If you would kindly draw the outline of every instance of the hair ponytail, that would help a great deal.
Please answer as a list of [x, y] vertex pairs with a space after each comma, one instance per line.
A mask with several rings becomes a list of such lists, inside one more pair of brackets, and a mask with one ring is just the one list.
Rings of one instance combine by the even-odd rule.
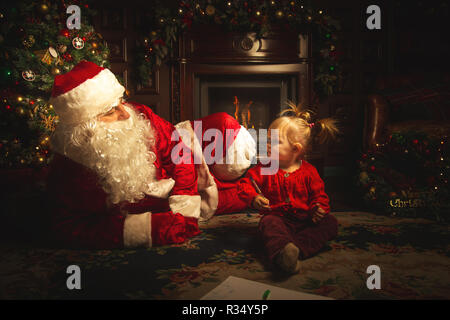
[[311, 120], [311, 115], [314, 113], [310, 110], [302, 110], [302, 108], [301, 104], [296, 105], [293, 101], [288, 101], [287, 104], [288, 108], [287, 108], [280, 113], [280, 116], [282, 116], [289, 113], [293, 114], [294, 117], [300, 118], [304, 120], [309, 123]]
[[318, 139], [319, 143], [323, 144], [333, 139], [334, 140], [339, 132], [339, 130], [337, 126], [337, 120], [332, 118], [325, 118], [320, 120], [316, 121], [313, 127], [313, 135], [315, 135]]
[[280, 113], [280, 116], [288, 116], [299, 119], [300, 121], [304, 123], [304, 127], [307, 127], [307, 137], [312, 136], [318, 138], [319, 143], [323, 144], [336, 137], [339, 132], [337, 125], [338, 121], [332, 118], [326, 118], [318, 120], [314, 122], [311, 121], [312, 115], [314, 112], [310, 110], [303, 110], [302, 104], [300, 102], [297, 106], [293, 101], [288, 101], [287, 104], [288, 108], [287, 108]]

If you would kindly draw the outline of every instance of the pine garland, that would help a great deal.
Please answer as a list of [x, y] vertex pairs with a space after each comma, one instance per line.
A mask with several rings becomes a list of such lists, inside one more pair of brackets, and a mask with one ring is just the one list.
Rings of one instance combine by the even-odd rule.
[[328, 96], [333, 94], [341, 77], [341, 71], [339, 61], [342, 52], [338, 51], [336, 47], [337, 33], [340, 29], [340, 24], [326, 13], [324, 9], [316, 8], [314, 2], [294, 0], [287, 1], [247, 0], [186, 0], [180, 1], [176, 12], [172, 11], [159, 2], [155, 5], [150, 14], [146, 15], [140, 32], [145, 35], [137, 48], [134, 77], [137, 82], [143, 84], [148, 83], [155, 66], [159, 66], [167, 56], [173, 56], [176, 42], [181, 30], [189, 29], [194, 25], [206, 25], [210, 24], [221, 25], [226, 31], [255, 32], [259, 39], [271, 31], [271, 26], [278, 25], [291, 30], [299, 32], [310, 30], [314, 40], [315, 78], [315, 86], [318, 96]]
[[424, 133], [411, 131], [409, 132], [392, 134], [387, 143], [363, 154], [359, 162], [359, 170], [356, 183], [369, 210], [374, 210], [397, 216], [420, 217], [444, 221], [448, 221], [450, 217], [448, 213], [450, 212], [448, 182], [450, 164], [448, 138], [444, 137], [440, 139], [428, 136]]

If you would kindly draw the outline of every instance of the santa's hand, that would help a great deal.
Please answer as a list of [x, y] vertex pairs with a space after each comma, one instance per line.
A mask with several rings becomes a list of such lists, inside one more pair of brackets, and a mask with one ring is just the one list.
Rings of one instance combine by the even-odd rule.
[[268, 210], [270, 211], [271, 209], [269, 205], [270, 200], [261, 195], [257, 195], [254, 199], [252, 204], [254, 208], [255, 208], [258, 210], [264, 210], [262, 211]]
[[312, 214], [312, 221], [315, 223], [319, 222], [319, 221], [325, 217], [326, 213], [322, 208], [321, 208], [319, 203], [316, 203], [312, 209], [311, 208]]

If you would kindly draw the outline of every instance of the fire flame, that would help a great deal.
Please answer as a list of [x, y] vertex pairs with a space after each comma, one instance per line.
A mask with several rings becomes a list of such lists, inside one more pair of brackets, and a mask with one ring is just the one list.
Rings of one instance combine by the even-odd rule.
[[235, 105], [235, 113], [234, 115], [236, 120], [238, 120], [247, 130], [250, 125], [252, 129], [254, 126], [251, 122], [251, 113], [250, 108], [253, 103], [253, 101], [249, 101], [249, 103], [245, 105], [245, 107], [240, 110], [240, 103], [237, 97], [238, 96], [234, 96], [234, 100], [233, 104]]

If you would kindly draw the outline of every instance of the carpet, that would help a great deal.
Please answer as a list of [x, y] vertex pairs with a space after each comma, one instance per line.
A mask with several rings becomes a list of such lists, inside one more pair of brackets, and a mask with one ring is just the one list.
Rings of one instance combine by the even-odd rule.
[[[450, 299], [450, 264], [449, 227], [430, 220], [381, 216], [365, 212], [334, 212], [339, 222], [339, 233], [337, 238], [329, 243], [320, 253], [302, 262], [301, 273], [288, 277], [273, 271], [267, 262], [256, 232], [259, 219], [259, 213], [250, 212], [222, 215], [200, 224], [201, 234], [182, 244], [145, 249], [123, 250], [87, 250], [57, 249], [29, 243], [12, 244], [3, 242], [0, 246], [0, 299], [198, 299], [217, 286], [230, 275], [294, 290], [340, 299]], [[78, 265], [81, 271], [81, 290], [67, 290], [66, 282], [70, 275], [66, 272], [68, 265]], [[378, 265], [381, 272], [381, 289], [368, 290], [366, 283], [368, 277], [367, 266]]]

